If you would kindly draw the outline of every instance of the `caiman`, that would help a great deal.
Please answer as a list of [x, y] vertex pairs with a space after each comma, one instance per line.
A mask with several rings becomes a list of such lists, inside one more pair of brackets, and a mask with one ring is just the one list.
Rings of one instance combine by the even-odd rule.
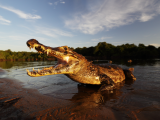
[[50, 56], [56, 57], [58, 61], [56, 65], [51, 67], [45, 68], [44, 68], [41, 70], [34, 70], [30, 72], [31, 71], [27, 70], [27, 74], [30, 76], [35, 77], [50, 75], [60, 74], [64, 74], [74, 81], [85, 84], [101, 85], [100, 89], [101, 91], [106, 90], [110, 90], [114, 89], [115, 84], [123, 81], [126, 79], [130, 79], [134, 80], [136, 79], [132, 72], [133, 72], [133, 69], [128, 69], [123, 70], [122, 68], [117, 65], [110, 64], [100, 65], [95, 65], [91, 62], [89, 61], [83, 56], [70, 49], [68, 46], [64, 46], [52, 48], [53, 47], [46, 46], [40, 43], [35, 39], [31, 39], [27, 41], [27, 45], [30, 49], [33, 48], [39, 52], [40, 53], [44, 53]]

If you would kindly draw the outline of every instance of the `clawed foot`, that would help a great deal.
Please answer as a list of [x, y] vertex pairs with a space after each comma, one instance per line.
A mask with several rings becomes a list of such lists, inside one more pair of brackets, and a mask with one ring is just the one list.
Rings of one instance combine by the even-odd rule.
[[99, 90], [100, 91], [112, 91], [114, 89], [114, 85], [102, 85]]

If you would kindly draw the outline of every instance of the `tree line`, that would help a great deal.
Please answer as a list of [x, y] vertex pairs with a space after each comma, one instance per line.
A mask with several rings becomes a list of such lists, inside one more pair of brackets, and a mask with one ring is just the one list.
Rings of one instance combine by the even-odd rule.
[[[116, 46], [113, 45], [105, 42], [100, 42], [95, 46], [88, 47], [79, 48], [81, 47], [73, 48], [69, 48], [76, 52], [83, 55], [84, 56], [89, 59], [122, 59], [145, 59], [160, 58], [160, 47], [156, 48], [155, 46], [151, 45], [145, 46], [144, 44], [140, 43], [138, 46], [134, 44], [124, 44]], [[48, 56], [45, 54], [40, 54], [36, 52], [24, 52], [26, 51], [18, 52], [14, 52], [9, 49], [4, 51], [2, 50], [0, 50], [0, 61], [11, 60], [11, 61], [22, 60], [56, 60], [56, 58]]]
[[99, 42], [96, 46], [88, 47], [89, 48], [85, 47], [81, 48], [79, 47], [74, 49], [72, 48], [74, 51], [87, 57], [103, 59], [115, 59], [119, 58], [126, 59], [145, 59], [160, 58], [160, 47], [156, 48], [155, 46], [151, 45], [146, 46], [143, 44], [141, 42], [138, 46], [134, 44], [124, 44], [116, 46], [113, 45], [105, 42]]
[[23, 60], [23, 61], [38, 60], [55, 60], [55, 58], [48, 56], [45, 54], [41, 54], [34, 52], [24, 52], [26, 51], [18, 52], [13, 52], [9, 49], [4, 51], [2, 50], [0, 50], [0, 61], [19, 61]]

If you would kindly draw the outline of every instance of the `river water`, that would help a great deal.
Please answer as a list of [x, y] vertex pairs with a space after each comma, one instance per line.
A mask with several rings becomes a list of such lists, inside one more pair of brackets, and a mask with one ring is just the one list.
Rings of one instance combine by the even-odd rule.
[[[81, 85], [71, 80], [64, 75], [54, 75], [38, 77], [31, 77], [26, 74], [26, 69], [32, 70], [32, 68], [36, 69], [40, 69], [44, 67], [49, 67], [56, 64], [56, 61], [45, 61], [23, 62], [0, 62], [0, 67], [8, 72], [6, 74], [8, 78], [13, 78], [18, 80], [22, 83], [25, 88], [32, 88], [37, 89], [40, 93], [45, 95], [54, 97], [58, 99], [61, 99], [73, 102], [75, 106], [74, 111], [84, 112], [84, 109], [98, 109], [96, 110], [103, 109], [107, 109], [113, 110], [115, 115], [121, 118], [126, 119], [137, 119], [160, 120], [160, 60], [155, 60], [135, 60], [134, 59], [132, 63], [128, 63], [124, 60], [120, 61], [113, 61], [113, 64], [117, 64], [124, 68], [134, 67], [134, 74], [137, 80], [135, 81], [128, 81], [117, 85], [117, 89], [109, 92], [104, 91], [102, 92], [98, 92], [98, 86], [89, 86]], [[105, 61], [100, 61], [100, 62], [105, 64]]]

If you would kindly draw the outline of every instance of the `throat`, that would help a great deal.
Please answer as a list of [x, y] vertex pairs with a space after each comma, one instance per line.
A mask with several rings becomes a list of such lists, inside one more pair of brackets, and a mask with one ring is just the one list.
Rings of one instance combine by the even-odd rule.
[[54, 68], [58, 68], [59, 66], [59, 68], [63, 66], [69, 62], [64, 59], [58, 59], [58, 61]]
[[54, 68], [62, 67], [64, 65], [60, 64], [57, 64], [57, 66], [56, 64]]

